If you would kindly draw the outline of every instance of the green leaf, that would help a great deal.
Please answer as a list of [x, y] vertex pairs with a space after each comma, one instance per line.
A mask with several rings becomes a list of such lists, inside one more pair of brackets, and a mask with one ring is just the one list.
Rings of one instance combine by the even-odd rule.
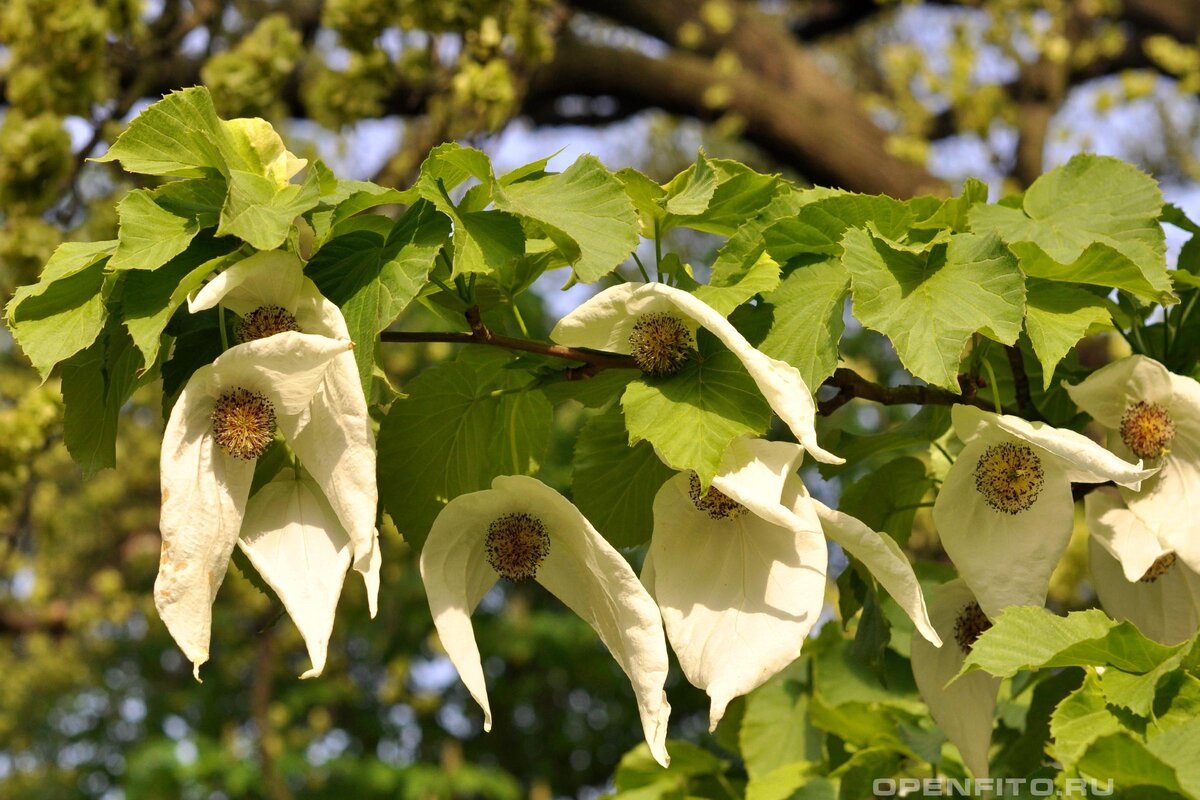
[[[959, 196], [941, 202], [936, 211], [912, 224], [912, 228], [934, 230], [949, 229], [955, 232], [963, 232], [970, 229], [968, 214], [975, 205], [986, 204], [988, 197], [988, 188], [987, 184], [974, 178], [967, 178]], [[914, 208], [916, 199], [908, 201], [910, 208]]]
[[721, 159], [708, 159], [707, 163], [715, 174], [717, 185], [703, 212], [692, 215], [669, 213], [664, 214], [660, 228], [660, 234], [674, 227], [684, 227], [725, 236], [732, 236], [738, 228], [765, 208], [781, 190], [778, 176], [760, 174], [739, 162]]
[[681, 216], [693, 216], [703, 213], [707, 208], [717, 188], [717, 176], [704, 154], [700, 152], [694, 165], [677, 175], [666, 187], [665, 210], [669, 214]]
[[1088, 291], [1066, 284], [1029, 277], [1026, 283], [1026, 330], [1034, 350], [1043, 368], [1043, 389], [1048, 390], [1053, 379], [1054, 370], [1065, 355], [1079, 340], [1096, 329], [1111, 325], [1111, 316], [1104, 299]]
[[14, 338], [44, 380], [56, 364], [91, 345], [103, 329], [106, 316], [106, 299], [105, 264], [116, 246], [115, 240], [89, 243], [64, 243], [57, 248], [45, 266], [38, 283], [17, 288], [7, 307], [8, 322]]
[[626, 193], [634, 205], [644, 235], [651, 236], [656, 222], [660, 223], [665, 213], [661, 201], [667, 192], [656, 182], [638, 170], [631, 168], [624, 168], [613, 174], [622, 184]]
[[739, 738], [741, 753], [748, 773], [753, 781], [780, 768], [808, 758], [819, 759], [819, 740], [808, 721], [807, 659], [801, 658], [791, 664], [763, 685], [748, 695]]
[[543, 391], [553, 404], [573, 400], [588, 408], [600, 409], [622, 395], [627, 385], [640, 374], [637, 370], [609, 369], [601, 372], [585, 380], [561, 380], [549, 382], [543, 387]]
[[965, 661], [961, 674], [981, 669], [1000, 677], [1010, 677], [1021, 670], [1074, 666], [1101, 666], [1138, 674], [1148, 673], [1189, 646], [1190, 642], [1170, 647], [1148, 639], [1129, 622], [1118, 623], [1096, 609], [1076, 612], [1060, 617], [1040, 607], [1016, 606], [1003, 611], [991, 628], [979, 637]]
[[228, 195], [221, 211], [217, 236], [232, 235], [240, 238], [259, 250], [271, 250], [280, 247], [286, 240], [296, 217], [312, 209], [319, 201], [319, 179], [315, 171], [310, 171], [303, 184], [288, 184], [281, 186], [271, 178], [241, 170], [231, 170]]
[[729, 443], [739, 435], [761, 435], [769, 424], [771, 411], [751, 378], [736, 356], [723, 348], [704, 330], [698, 334], [698, 352], [676, 375], [660, 379], [645, 377], [632, 381], [621, 398], [631, 443], [646, 440], [657, 449], [666, 463], [678, 470], [695, 470], [705, 486], [709, 484]]
[[956, 392], [958, 367], [965, 346], [976, 331], [1009, 345], [1017, 340], [1024, 314], [1024, 280], [1015, 261], [995, 235], [955, 234], [948, 244], [938, 244], [925, 254], [899, 250], [874, 234], [863, 230], [849, 229], [843, 241], [845, 266], [851, 277], [854, 313], [864, 325], [890, 337], [904, 366], [917, 377]]
[[740, 305], [758, 294], [773, 291], [780, 284], [780, 267], [766, 252], [762, 252], [752, 261], [735, 266], [726, 261], [714, 266], [709, 283], [697, 287], [694, 294], [723, 315], [727, 315]]
[[1063, 764], [1066, 769], [1073, 769], [1090, 745], [1100, 737], [1116, 733], [1122, 730], [1121, 722], [1108, 708], [1097, 677], [1094, 673], [1089, 672], [1083, 684], [1064, 699], [1055, 709], [1050, 718], [1050, 734], [1053, 740], [1047, 749], [1048, 753]]
[[1155, 700], [1157, 687], [1163, 677], [1177, 669], [1190, 650], [1191, 641], [1165, 657], [1150, 669], [1141, 674], [1132, 673], [1114, 668], [1106, 670], [1101, 677], [1101, 686], [1109, 703], [1118, 706], [1127, 708], [1135, 714], [1144, 717], [1149, 716]]
[[845, 488], [839, 503], [840, 510], [857, 518], [874, 530], [886, 533], [902, 546], [909, 540], [918, 505], [933, 485], [924, 462], [912, 457], [901, 457], [886, 463], [878, 469], [864, 476]]
[[533, 180], [522, 181], [495, 191], [495, 207], [537, 221], [571, 263], [580, 281], [593, 282], [612, 271], [626, 259], [639, 242], [635, 209], [621, 182], [615, 177], [594, 156], [586, 155], [579, 158], [564, 172]]
[[691, 779], [721, 774], [727, 763], [694, 744], [678, 740], [667, 740], [666, 747], [672, 763], [666, 770], [654, 760], [645, 742], [626, 753], [621, 760], [613, 777], [618, 796], [651, 786], [662, 786], [661, 792], [643, 795], [639, 793], [638, 797], [654, 797], [669, 796], [672, 791], [677, 791], [682, 799]]
[[839, 799], [848, 800], [872, 796], [874, 780], [881, 776], [892, 776], [899, 770], [901, 754], [895, 750], [885, 747], [871, 747], [856, 752], [845, 762], [830, 773], [830, 777], [840, 778]]
[[838, 259], [828, 258], [794, 268], [784, 279], [778, 289], [763, 297], [773, 312], [773, 324], [759, 348], [765, 354], [792, 364], [799, 370], [807, 385], [814, 390], [836, 370], [839, 343], [844, 330], [844, 302], [849, 290], [849, 276]]
[[119, 218], [118, 247], [108, 265], [113, 269], [154, 270], [185, 250], [201, 228], [196, 219], [178, 215], [158, 204], [153, 191], [135, 190], [126, 195], [116, 207]]
[[572, 477], [572, 494], [574, 502], [611, 545], [620, 548], [637, 546], [648, 540], [653, 529], [653, 500], [659, 489], [675, 472], [660, 462], [650, 443], [643, 441], [630, 447], [624, 417], [616, 407], [594, 417], [584, 425], [575, 444]]
[[63, 435], [65, 445], [75, 461], [81, 466], [85, 478], [89, 478], [99, 470], [114, 466], [117, 429], [120, 409], [136, 387], [142, 359], [125, 330], [114, 315], [110, 319], [105, 333], [90, 346], [64, 362], [61, 371], [61, 381], [64, 404]]
[[352, 340], [356, 342], [355, 356], [365, 390], [369, 391], [374, 367], [374, 345], [377, 335], [392, 323], [424, 287], [437, 255], [450, 232], [449, 221], [425, 201], [418, 201], [398, 220], [386, 239], [371, 231], [356, 231], [335, 237], [325, 244], [307, 265], [306, 272], [325, 296], [341, 308]]
[[1200, 717], [1195, 717], [1172, 729], [1169, 733], [1152, 737], [1148, 743], [1148, 750], [1155, 756], [1175, 770], [1177, 779], [1184, 790], [1193, 796], [1200, 795]]
[[474, 367], [461, 361], [442, 364], [417, 376], [405, 387], [409, 396], [395, 401], [381, 425], [378, 441], [379, 491], [385, 507], [407, 542], [419, 550], [433, 521], [447, 501], [461, 494], [486, 488], [496, 475], [531, 472], [548, 443], [553, 409], [540, 393], [531, 391], [517, 400], [513, 395], [492, 395], [496, 385], [482, 380]]
[[1026, 192], [1020, 209], [994, 205], [977, 205], [969, 214], [973, 231], [994, 230], [1016, 252], [1027, 275], [1049, 279], [1094, 284], [1125, 289], [1153, 302], [1173, 300], [1165, 259], [1165, 235], [1158, 221], [1164, 203], [1156, 181], [1130, 164], [1109, 157], [1081, 154], [1037, 179]]
[[821, 777], [814, 777], [815, 766], [802, 760], [778, 768], [758, 778], [751, 779], [746, 785], [746, 800], [837, 800], [837, 790], [833, 784]]
[[795, 257], [817, 255], [841, 256], [843, 251], [842, 241], [848, 228], [864, 228], [869, 221], [885, 236], [898, 240], [904, 237], [913, 221], [911, 211], [904, 203], [886, 196], [851, 194], [837, 194], [802, 205], [795, 216], [783, 219], [770, 227], [763, 233], [768, 252], [781, 263], [786, 263]]
[[1185, 791], [1179, 782], [1176, 770], [1169, 764], [1149, 750], [1145, 744], [1125, 731], [1097, 738], [1078, 762], [1078, 771], [1099, 781], [1112, 780], [1116, 786], [1124, 790], [1144, 786], [1160, 787], [1179, 796], [1195, 799], [1196, 795]]
[[207, 88], [194, 87], [169, 94], [140, 113], [103, 156], [95, 160], [99, 162], [119, 161], [124, 169], [133, 173], [187, 177], [204, 177], [220, 171], [225, 163], [217, 140], [225, 136]]
[[226, 240], [206, 239], [199, 241], [186, 251], [177, 256], [160, 269], [153, 271], [136, 270], [128, 273], [123, 298], [123, 313], [126, 326], [146, 365], [153, 365], [158, 357], [162, 334], [173, 314], [185, 302], [188, 295], [202, 285], [205, 278], [215, 270], [238, 259], [239, 255], [228, 250], [237, 243]]

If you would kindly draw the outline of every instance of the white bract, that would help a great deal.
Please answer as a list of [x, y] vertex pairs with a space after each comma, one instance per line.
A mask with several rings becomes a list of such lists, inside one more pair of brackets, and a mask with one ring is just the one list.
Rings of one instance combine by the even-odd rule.
[[1043, 605], [1051, 573], [1069, 542], [1074, 516], [1071, 482], [1098, 483], [1109, 481], [1136, 488], [1154, 470], [1143, 470], [1141, 462], [1130, 464], [1078, 433], [1007, 415], [999, 415], [966, 405], [956, 405], [951, 409], [955, 433], [966, 444], [948, 473], [934, 504], [933, 517], [944, 548], [989, 618], [1011, 605]]
[[[365, 577], [372, 616], [375, 610], [378, 587], [378, 535], [375, 525], [377, 501], [375, 442], [354, 354], [348, 350], [330, 361], [305, 413], [279, 420], [281, 429], [304, 468], [321, 487], [352, 541], [354, 567]], [[192, 313], [221, 305], [243, 318], [237, 330], [240, 341], [252, 341], [290, 329], [340, 340], [351, 338], [340, 309], [321, 295], [314, 283], [303, 274], [303, 264], [296, 255], [279, 250], [254, 254], [219, 274], [188, 300]]]
[[923, 597], [910, 565], [893, 539], [813, 500], [794, 471], [804, 452], [795, 444], [740, 437], [730, 445], [710, 489], [703, 493], [695, 473], [682, 473], [667, 481], [654, 500], [654, 530], [641, 578], [659, 605], [669, 639], [688, 680], [711, 697], [710, 729], [715, 729], [731, 700], [759, 686], [800, 655], [802, 645], [823, 607], [828, 559], [824, 532], [871, 569], [929, 639], [940, 644], [927, 618]]
[[286, 433], [297, 428], [297, 419], [308, 417], [312, 399], [324, 380], [329, 362], [352, 348], [350, 341], [294, 332], [287, 332], [233, 347], [192, 375], [173, 407], [165, 429], [160, 461], [162, 554], [154, 597], [160, 616], [198, 674], [200, 665], [208, 660], [212, 602], [223, 579], [233, 547], [238, 540], [257, 459], [272, 442], [276, 423]]
[[[839, 464], [845, 461], [818, 446], [814, 425], [815, 406], [811, 392], [798, 371], [788, 363], [767, 356], [752, 346], [724, 316], [690, 293], [658, 283], [626, 283], [602, 291], [560, 320], [551, 333], [551, 339], [566, 346], [590, 348], [625, 354], [632, 354], [631, 337], [636, 341], [641, 332], [640, 324], [682, 325], [692, 340], [698, 327], [706, 328], [740, 360], [775, 413], [786, 423], [803, 447], [816, 459], [826, 463]], [[668, 360], [676, 360], [677, 348], [685, 343], [677, 341], [665, 354]], [[654, 362], [642, 367], [654, 367]]]
[[911, 664], [917, 686], [934, 720], [959, 751], [963, 762], [976, 778], [988, 777], [988, 752], [991, 741], [996, 700], [1001, 680], [982, 671], [970, 672], [947, 685], [959, 672], [978, 635], [988, 628], [991, 624], [965, 582], [956, 579], [938, 587], [930, 607], [931, 623], [946, 643], [940, 648], [914, 636], [911, 646]]
[[1157, 474], [1146, 480], [1140, 488], [1123, 489], [1121, 493], [1127, 505], [1154, 534], [1161, 543], [1196, 572], [1200, 572], [1200, 382], [1170, 373], [1162, 364], [1143, 356], [1131, 356], [1103, 367], [1076, 386], [1064, 386], [1075, 403], [1109, 431], [1108, 446], [1117, 454], [1144, 458], [1148, 464], [1161, 467]]
[[1175, 644], [1192, 638], [1200, 626], [1200, 575], [1171, 550], [1164, 548], [1155, 532], [1112, 491], [1098, 490], [1085, 498], [1087, 524], [1090, 531], [1089, 556], [1094, 585], [1102, 606], [1114, 619], [1131, 621], [1148, 637], [1167, 644]]
[[306, 678], [319, 676], [324, 667], [337, 604], [351, 559], [350, 539], [319, 487], [311, 478], [286, 467], [277, 477], [254, 494], [248, 502], [238, 544], [258, 572], [279, 597], [304, 639], [313, 667], [300, 676]]
[[623, 557], [607, 543], [572, 503], [538, 480], [522, 476], [495, 477], [491, 489], [465, 494], [451, 500], [434, 521], [420, 557], [420, 570], [441, 643], [471, 694], [484, 711], [484, 730], [491, 729], [491, 710], [470, 615], [500, 575], [516, 580], [533, 578], [594, 628], [633, 684], [645, 737], [654, 758], [665, 767], [669, 762], [665, 744], [670, 707], [663, 689], [668, 669], [667, 647], [658, 608]]

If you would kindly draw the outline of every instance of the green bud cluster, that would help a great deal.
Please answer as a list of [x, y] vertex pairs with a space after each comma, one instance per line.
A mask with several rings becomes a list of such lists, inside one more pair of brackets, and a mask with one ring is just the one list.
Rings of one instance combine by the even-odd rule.
[[280, 99], [286, 82], [295, 69], [303, 53], [300, 33], [293, 28], [284, 14], [273, 14], [265, 17], [231, 49], [215, 56], [206, 63], [201, 72], [202, 79], [210, 89], [219, 113], [227, 117], [242, 117], [259, 116], [275, 119], [284, 115], [284, 107]]

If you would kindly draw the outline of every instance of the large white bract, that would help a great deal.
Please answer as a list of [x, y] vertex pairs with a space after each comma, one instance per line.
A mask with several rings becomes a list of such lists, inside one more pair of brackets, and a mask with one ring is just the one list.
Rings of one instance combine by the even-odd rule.
[[558, 322], [550, 335], [552, 340], [567, 346], [589, 348], [625, 354], [631, 353], [630, 338], [639, 319], [647, 315], [664, 313], [678, 316], [693, 334], [700, 326], [714, 334], [742, 363], [773, 411], [786, 423], [806, 451], [819, 461], [834, 464], [844, 463], [844, 459], [826, 451], [818, 445], [814, 426], [816, 409], [811, 392], [798, 371], [788, 363], [769, 357], [753, 347], [725, 317], [692, 294], [660, 283], [625, 283], [599, 292]]
[[715, 729], [731, 700], [759, 686], [800, 655], [801, 646], [819, 616], [824, 602], [827, 564], [826, 534], [863, 562], [909, 614], [923, 635], [940, 645], [926, 614], [923, 596], [910, 565], [892, 539], [812, 499], [795, 471], [804, 451], [796, 444], [741, 438], [731, 444], [708, 493], [702, 493], [696, 476], [684, 472], [667, 481], [654, 500], [654, 530], [641, 578], [659, 605], [670, 642], [687, 679], [711, 697], [710, 729]]
[[935, 502], [932, 515], [944, 548], [989, 618], [1011, 605], [1043, 605], [1050, 577], [1069, 541], [1075, 515], [1070, 483], [1100, 483], [1108, 481], [1135, 488], [1155, 471], [1123, 460], [1079, 433], [1007, 415], [999, 415], [966, 405], [954, 405], [951, 412], [955, 433], [965, 444], [948, 473]]
[[1108, 443], [1111, 450], [1124, 455], [1141, 448], [1148, 463], [1161, 469], [1139, 487], [1122, 488], [1123, 500], [1162, 544], [1196, 572], [1200, 572], [1200, 383], [1191, 378], [1170, 373], [1162, 364], [1143, 356], [1130, 356], [1101, 368], [1077, 385], [1064, 385], [1074, 402], [1109, 431]]
[[[346, 351], [332, 359], [311, 399], [307, 413], [279, 420], [279, 425], [298, 458], [323, 491], [352, 541], [354, 567], [365, 579], [373, 615], [378, 591], [378, 533], [375, 526], [377, 501], [375, 440], [353, 352]], [[313, 282], [304, 275], [301, 259], [282, 250], [254, 254], [217, 275], [188, 301], [192, 313], [221, 305], [251, 322], [264, 312], [287, 316], [299, 332], [343, 340], [351, 339], [343, 316], [338, 307], [322, 296]], [[268, 326], [257, 332], [272, 335]]]
[[1155, 532], [1111, 490], [1098, 490], [1085, 498], [1087, 524], [1091, 534], [1089, 544], [1089, 562], [1097, 595], [1103, 608], [1115, 619], [1131, 621], [1148, 637], [1167, 644], [1175, 644], [1192, 638], [1200, 627], [1200, 575], [1173, 551], [1165, 547]]
[[911, 647], [911, 661], [914, 678], [934, 720], [959, 751], [963, 762], [976, 778], [986, 778], [989, 770], [988, 753], [991, 742], [996, 701], [1001, 679], [976, 670], [949, 683], [959, 672], [977, 636], [989, 624], [972, 592], [964, 580], [956, 579], [937, 587], [929, 610], [933, 626], [944, 641], [942, 647], [936, 647], [922, 639], [913, 636]]
[[224, 576], [233, 547], [238, 540], [257, 460], [228, 453], [214, 432], [214, 413], [222, 399], [239, 392], [255, 398], [258, 404], [269, 404], [273, 419], [286, 434], [300, 427], [298, 420], [308, 416], [312, 399], [324, 380], [330, 362], [353, 347], [350, 341], [292, 331], [235, 346], [192, 375], [173, 407], [165, 429], [160, 461], [162, 558], [155, 586], [155, 603], [161, 617], [198, 674], [200, 665], [208, 660], [212, 604]]
[[[435, 519], [421, 553], [420, 570], [441, 643], [469, 691], [484, 711], [484, 729], [491, 730], [491, 712], [480, 657], [469, 616], [499, 578], [494, 562], [507, 571], [514, 566], [549, 590], [595, 630], [633, 684], [645, 737], [654, 758], [665, 767], [670, 762], [665, 745], [670, 708], [663, 689], [668, 669], [667, 645], [658, 608], [624, 558], [608, 544], [571, 502], [538, 480], [523, 476], [498, 476], [490, 489], [461, 495], [451, 500]], [[489, 528], [514, 520], [526, 522], [524, 533], [535, 527], [538, 538], [507, 548], [489, 539]]]

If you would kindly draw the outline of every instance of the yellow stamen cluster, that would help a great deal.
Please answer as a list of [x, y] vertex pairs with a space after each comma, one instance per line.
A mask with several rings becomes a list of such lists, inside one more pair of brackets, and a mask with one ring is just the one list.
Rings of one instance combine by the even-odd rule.
[[1146, 583], [1153, 583], [1168, 572], [1174, 565], [1177, 559], [1175, 552], [1168, 552], [1156, 559], [1143, 575], [1139, 578], [1139, 582]]
[[972, 601], [961, 609], [955, 623], [954, 635], [959, 646], [964, 655], [969, 654], [975, 642], [981, 634], [992, 627], [992, 623], [984, 613], [977, 602]]
[[535, 577], [538, 570], [549, 553], [550, 540], [545, 526], [540, 519], [526, 513], [510, 513], [498, 518], [489, 525], [485, 543], [488, 562], [499, 575], [514, 581], [521, 581]]
[[680, 318], [668, 313], [655, 312], [642, 315], [636, 321], [629, 336], [630, 352], [637, 366], [646, 374], [658, 377], [664, 377], [677, 373], [694, 351], [694, 342], [690, 331]]
[[1027, 445], [1010, 442], [1001, 442], [986, 449], [979, 461], [974, 472], [976, 490], [982, 495], [989, 506], [998, 511], [1012, 515], [1028, 510], [1036, 501], [1044, 485], [1044, 473], [1039, 456]]
[[252, 460], [262, 455], [273, 441], [276, 421], [274, 406], [265, 395], [242, 388], [235, 388], [221, 395], [211, 415], [213, 433], [216, 444], [228, 454], [239, 459]]
[[236, 329], [236, 335], [238, 340], [243, 343], [264, 338], [287, 331], [300, 331], [295, 316], [282, 307], [274, 305], [258, 307], [246, 315]]
[[1166, 455], [1175, 433], [1175, 425], [1167, 409], [1160, 405], [1140, 401], [1128, 407], [1121, 421], [1120, 432], [1122, 439], [1134, 454], [1143, 459], [1154, 459]]
[[734, 519], [747, 509], [739, 503], [712, 486], [705, 493], [701, 494], [701, 483], [696, 473], [692, 472], [689, 477], [689, 495], [696, 509], [706, 514], [712, 519]]

